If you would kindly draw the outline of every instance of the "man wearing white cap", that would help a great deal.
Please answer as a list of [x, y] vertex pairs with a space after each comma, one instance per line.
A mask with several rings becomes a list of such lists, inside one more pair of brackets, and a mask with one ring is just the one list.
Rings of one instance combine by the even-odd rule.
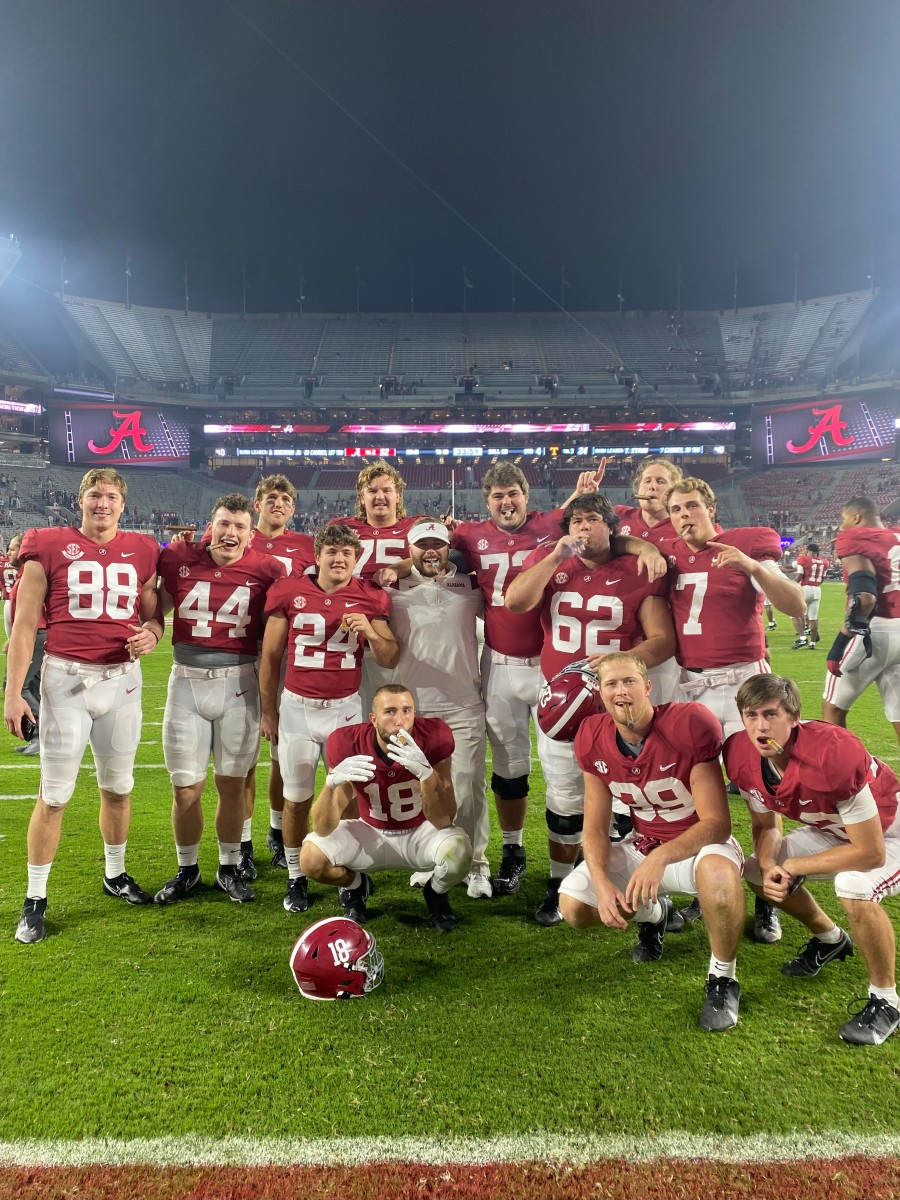
[[[449, 560], [449, 532], [441, 522], [421, 517], [407, 533], [412, 572], [391, 587], [392, 628], [401, 650], [395, 674], [414, 694], [418, 715], [443, 718], [454, 734], [455, 746], [451, 759], [451, 776], [457, 804], [456, 823], [465, 830], [473, 846], [472, 869], [466, 880], [468, 893], [472, 898], [489, 898], [492, 893], [488, 863], [485, 853], [490, 831], [486, 797], [486, 727], [479, 669], [476, 618], [484, 614], [484, 599], [475, 577], [458, 571]], [[413, 883], [425, 881], [414, 875]]]

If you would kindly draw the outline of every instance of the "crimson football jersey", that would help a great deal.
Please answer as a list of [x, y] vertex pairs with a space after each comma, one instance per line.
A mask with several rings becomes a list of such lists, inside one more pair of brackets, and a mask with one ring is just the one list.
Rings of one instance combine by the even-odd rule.
[[[422, 806], [420, 781], [403, 767], [383, 758], [378, 749], [374, 727], [368, 722], [335, 729], [329, 736], [325, 746], [325, 757], [330, 769], [352, 755], [370, 755], [375, 762], [376, 774], [368, 783], [354, 783], [360, 819], [378, 829], [412, 831], [426, 821]], [[451, 757], [455, 744], [451, 728], [440, 718], [416, 717], [411, 734], [413, 739], [433, 766]]]
[[258, 553], [273, 557], [285, 566], [285, 575], [301, 575], [315, 562], [314, 547], [314, 540], [310, 535], [288, 530], [275, 537], [268, 537], [254, 527], [251, 536], [250, 549]]
[[[878, 589], [878, 599], [873, 615], [881, 617], [894, 618], [900, 617], [900, 529], [856, 526], [839, 532], [835, 544], [835, 555], [841, 559], [854, 555], [862, 555], [870, 559], [874, 568]], [[844, 571], [845, 583], [848, 572]]]
[[353, 531], [361, 542], [361, 551], [353, 574], [368, 581], [381, 568], [403, 560], [409, 556], [407, 537], [410, 528], [419, 517], [413, 515], [401, 518], [391, 525], [384, 527], [375, 527], [358, 518], [340, 517], [329, 520], [328, 525], [345, 525]]
[[365, 644], [353, 631], [342, 629], [343, 617], [347, 611], [361, 612], [372, 622], [378, 619], [387, 619], [390, 611], [390, 599], [387, 592], [372, 584], [354, 577], [344, 586], [329, 594], [322, 591], [312, 575], [278, 581], [270, 588], [265, 605], [266, 615], [280, 615], [289, 621], [285, 686], [289, 691], [311, 698], [344, 699], [359, 690], [361, 679], [361, 665]]
[[613, 797], [628, 806], [636, 833], [648, 843], [657, 844], [673, 840], [699, 820], [690, 790], [690, 773], [697, 763], [715, 760], [721, 751], [721, 726], [704, 705], [692, 702], [663, 704], [655, 707], [653, 721], [637, 757], [624, 753], [618, 745], [616, 726], [610, 714], [591, 715], [581, 724], [574, 742], [575, 757], [583, 770], [599, 778], [609, 789]]
[[517, 657], [537, 657], [541, 651], [543, 640], [539, 610], [523, 613], [512, 613], [504, 607], [504, 598], [509, 586], [521, 571], [530, 552], [543, 543], [555, 544], [564, 532], [561, 526], [562, 510], [556, 509], [545, 513], [536, 511], [528, 514], [522, 526], [513, 532], [501, 531], [491, 519], [461, 523], [452, 535], [451, 546], [463, 553], [484, 594], [485, 600], [485, 640], [488, 646], [498, 653]]
[[667, 518], [652, 527], [647, 524], [643, 511], [640, 507], [630, 507], [623, 505], [615, 505], [615, 512], [620, 519], [617, 535], [639, 537], [649, 541], [658, 546], [675, 538], [676, 534], [670, 519]]
[[18, 576], [18, 569], [12, 565], [6, 555], [0, 555], [0, 595], [5, 600], [9, 599], [14, 585]]
[[[718, 551], [711, 547], [693, 551], [680, 537], [664, 547], [670, 563], [668, 597], [674, 620], [677, 642], [676, 659], [682, 666], [712, 668], [759, 660], [764, 657], [765, 641], [760, 619], [764, 598], [747, 575], [734, 568], [715, 566]], [[735, 547], [758, 561], [777, 561], [782, 556], [779, 535], [768, 527], [744, 527], [716, 533], [715, 541]]]
[[[647, 596], [666, 597], [666, 578], [653, 581], [638, 572], [637, 557], [621, 555], [600, 566], [588, 568], [577, 556], [562, 562], [546, 586], [540, 612], [543, 640], [541, 652], [541, 671], [547, 681], [574, 661], [593, 655], [629, 650], [644, 640], [645, 634], [638, 618], [638, 610]], [[540, 547], [527, 556], [522, 569], [527, 569], [539, 562], [552, 551], [549, 547]]]
[[287, 573], [280, 559], [248, 550], [233, 565], [218, 567], [203, 544], [174, 541], [161, 551], [158, 569], [164, 586], [173, 601], [173, 643], [190, 643], [196, 646], [238, 655], [256, 655], [261, 629], [266, 594], [273, 583], [284, 578]]
[[801, 721], [797, 729], [788, 764], [781, 782], [773, 788], [766, 783], [762, 771], [762, 759], [746, 731], [737, 731], [725, 741], [723, 757], [728, 777], [743, 793], [751, 809], [760, 812], [767, 809], [848, 841], [839, 806], [868, 788], [877, 807], [882, 830], [887, 830], [895, 821], [897, 814], [897, 794], [900, 784], [893, 770], [881, 760], [871, 755], [856, 735], [844, 728], [819, 720]]
[[129, 625], [139, 623], [139, 597], [145, 582], [156, 577], [159, 548], [154, 539], [142, 534], [119, 530], [113, 539], [101, 545], [74, 528], [31, 529], [25, 534], [20, 553], [20, 562], [36, 561], [42, 568], [49, 582], [44, 606], [48, 624], [46, 652], [65, 658], [90, 663], [115, 664], [129, 660], [126, 640], [134, 635]]
[[797, 567], [801, 569], [798, 581], [802, 586], [821, 586], [830, 561], [826, 558], [808, 555], [799, 555], [796, 561]]

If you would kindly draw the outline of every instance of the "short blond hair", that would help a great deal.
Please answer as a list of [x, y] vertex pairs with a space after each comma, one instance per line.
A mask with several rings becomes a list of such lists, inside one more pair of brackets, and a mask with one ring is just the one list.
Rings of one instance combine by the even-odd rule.
[[696, 477], [684, 477], [670, 487], [666, 494], [666, 507], [674, 494], [686, 494], [696, 491], [707, 506], [715, 509], [717, 501], [714, 492], [708, 483]]
[[632, 485], [636, 486], [647, 469], [654, 466], [660, 466], [665, 468], [670, 478], [671, 486], [680, 481], [684, 478], [682, 468], [667, 458], [660, 456], [656, 456], [645, 459], [639, 463], [632, 476]]
[[397, 520], [407, 516], [403, 501], [403, 495], [405, 488], [405, 482], [397, 470], [382, 460], [378, 460], [360, 471], [356, 483], [358, 502], [356, 517], [361, 520], [366, 520], [366, 512], [363, 497], [363, 493], [373, 480], [381, 476], [385, 476], [393, 482], [398, 492], [397, 513]]
[[121, 494], [124, 500], [127, 494], [127, 485], [122, 475], [112, 467], [96, 467], [90, 469], [83, 477], [79, 486], [78, 496], [79, 502], [87, 490], [100, 484], [107, 484], [116, 488]]
[[632, 664], [645, 683], [649, 682], [648, 670], [645, 662], [632, 652], [618, 651], [604, 655], [597, 668], [598, 678], [602, 679], [603, 668], [608, 665], [613, 666], [626, 663]]

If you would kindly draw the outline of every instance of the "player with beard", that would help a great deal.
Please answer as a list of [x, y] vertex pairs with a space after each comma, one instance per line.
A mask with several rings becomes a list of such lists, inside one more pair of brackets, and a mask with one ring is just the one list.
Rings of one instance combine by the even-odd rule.
[[[744, 682], [736, 695], [744, 729], [725, 741], [724, 756], [729, 775], [738, 785], [750, 811], [755, 853], [745, 864], [745, 877], [751, 888], [795, 918], [809, 930], [811, 938], [795, 957], [782, 966], [782, 973], [792, 977], [813, 977], [827, 964], [853, 955], [854, 941], [863, 954], [870, 979], [868, 1001], [840, 1030], [840, 1038], [852, 1044], [881, 1045], [900, 1025], [900, 1010], [895, 977], [896, 940], [892, 924], [880, 901], [900, 893], [900, 815], [897, 808], [900, 783], [889, 766], [871, 755], [853, 733], [824, 721], [801, 721], [800, 695], [794, 681], [767, 673]], [[807, 880], [833, 880], [836, 894], [849, 919], [853, 939], [823, 911], [804, 885]], [[799, 824], [783, 835], [782, 816]]]
[[[411, 528], [408, 537], [411, 571], [391, 588], [391, 621], [401, 652], [395, 674], [415, 695], [417, 712], [424, 716], [442, 718], [452, 730], [455, 746], [451, 760], [453, 790], [457, 806], [456, 823], [464, 829], [472, 846], [472, 866], [466, 882], [470, 898], [490, 898], [491, 888], [486, 851], [490, 830], [486, 799], [486, 745], [485, 716], [478, 665], [477, 618], [484, 613], [483, 595], [473, 576], [459, 571], [449, 560], [449, 534], [444, 524], [422, 517]], [[417, 872], [412, 881], [415, 886], [426, 881]]]
[[182, 900], [202, 884], [198, 863], [203, 824], [202, 800], [212, 753], [218, 802], [216, 821], [219, 864], [214, 886], [239, 904], [256, 898], [238, 871], [245, 814], [245, 779], [258, 760], [260, 708], [256, 666], [266, 596], [272, 584], [285, 577], [285, 566], [273, 557], [251, 551], [253, 506], [243, 495], [233, 494], [221, 497], [212, 508], [208, 541], [171, 543], [160, 555], [161, 601], [163, 612], [173, 611], [173, 661], [162, 728], [164, 754], [174, 793], [172, 820], [178, 866], [177, 874], [155, 894], [157, 904], [168, 905]]
[[28, 945], [44, 939], [48, 876], [60, 841], [63, 814], [73, 793], [86, 745], [91, 742], [100, 796], [100, 829], [104, 844], [103, 893], [133, 905], [150, 904], [152, 899], [125, 870], [125, 849], [130, 821], [134, 763], [142, 724], [140, 657], [153, 650], [164, 632], [156, 588], [159, 547], [151, 537], [118, 529], [128, 487], [120, 474], [112, 468], [92, 468], [82, 479], [77, 500], [83, 517], [79, 528], [30, 529], [18, 555], [23, 565], [17, 598], [16, 616], [9, 643], [5, 719], [6, 729], [21, 739], [23, 719], [35, 719], [21, 691], [33, 653], [36, 632], [42, 610], [47, 616], [46, 654], [42, 677], [42, 718], [39, 729], [41, 764], [40, 792], [28, 829], [28, 882], [25, 902], [15, 937]]
[[[769, 670], [760, 612], [765, 598], [789, 616], [803, 618], [806, 608], [801, 589], [778, 569], [781, 550], [779, 534], [766, 527], [745, 527], [716, 532], [716, 497], [707, 482], [691, 476], [671, 486], [666, 503], [678, 537], [665, 546], [669, 561], [669, 601], [674, 617], [677, 642], [676, 656], [682, 669], [680, 699], [705, 704], [719, 721], [725, 738], [743, 727], [734, 698], [743, 680]], [[777, 911], [760, 899], [756, 907], [752, 936], [757, 942], [774, 943], [782, 937]]]
[[822, 718], [836, 725], [845, 726], [848, 713], [854, 702], [871, 683], [876, 683], [885, 713], [900, 741], [900, 565], [900, 529], [884, 527], [873, 501], [863, 496], [848, 500], [841, 509], [841, 526], [835, 542], [835, 554], [841, 561], [847, 592], [847, 600], [844, 623], [828, 655]]
[[[526, 558], [537, 546], [558, 541], [562, 507], [546, 513], [528, 510], [529, 486], [523, 472], [512, 463], [502, 463], [488, 470], [481, 483], [489, 516], [487, 520], [454, 524], [451, 544], [474, 573], [485, 598], [485, 641], [481, 665], [482, 685], [493, 764], [491, 782], [503, 843], [501, 864], [491, 882], [495, 897], [515, 893], [527, 868], [523, 839], [531, 764], [530, 718], [537, 728], [536, 711], [540, 681], [540, 655], [544, 637], [537, 610], [512, 614], [504, 605], [506, 591], [522, 569]], [[603, 468], [582, 472], [570, 499], [597, 492]], [[653, 547], [652, 554], [664, 571], [665, 563]], [[631, 553], [641, 548], [636, 541], [627, 546]]]
[[[249, 547], [256, 552], [272, 556], [284, 565], [286, 575], [301, 575], [314, 564], [314, 545], [312, 536], [287, 528], [296, 510], [297, 490], [288, 478], [280, 473], [264, 477], [257, 486], [253, 506], [257, 518]], [[269, 823], [266, 844], [272, 855], [271, 864], [277, 868], [287, 869], [282, 835], [284, 795], [276, 742], [270, 745], [270, 767], [268, 785]], [[252, 819], [255, 805], [256, 767], [246, 777], [246, 813], [241, 839], [240, 874], [245, 881], [252, 882], [257, 876], [252, 839]]]
[[[532, 551], [506, 593], [506, 605], [512, 613], [539, 611], [543, 638], [540, 660], [542, 684], [573, 663], [585, 659], [594, 671], [606, 654], [632, 649], [648, 668], [672, 657], [675, 641], [672, 619], [665, 599], [666, 579], [652, 581], [640, 573], [635, 555], [615, 555], [610, 544], [619, 522], [606, 496], [598, 494], [578, 497], [566, 506], [560, 526], [564, 534], [551, 546]], [[546, 811], [550, 856], [550, 878], [546, 895], [535, 915], [539, 924], [549, 927], [562, 921], [558, 903], [560, 883], [572, 870], [580, 851], [584, 806], [584, 780], [570, 743], [553, 740], [538, 727], [537, 745], [546, 786]], [[628, 806], [619, 800], [619, 811], [628, 812]]]
[[[354, 574], [370, 582], [383, 569], [404, 560], [407, 554], [407, 534], [417, 517], [407, 515], [403, 501], [405, 482], [394, 467], [380, 459], [360, 470], [356, 483], [358, 501], [356, 515], [351, 518], [337, 517], [328, 523], [349, 527], [359, 540], [360, 550]], [[362, 701], [364, 711], [369, 711], [375, 690], [391, 679], [391, 673], [380, 667], [367, 650], [363, 659]]]
[[[433, 929], [449, 934], [458, 927], [449, 899], [449, 890], [464, 878], [471, 862], [471, 846], [465, 832], [454, 823], [456, 814], [450, 760], [454, 744], [452, 731], [442, 719], [417, 717], [413, 695], [403, 684], [388, 684], [377, 690], [368, 722], [337, 728], [326, 741], [326, 758], [331, 768], [312, 812], [313, 830], [304, 843], [301, 857], [303, 869], [310, 878], [339, 887], [339, 900], [347, 916], [361, 924], [368, 920], [366, 901], [373, 891], [369, 870], [404, 869], [429, 873], [423, 892]], [[359, 817], [345, 817], [352, 805]]]
[[[724, 1031], [737, 1024], [740, 990], [736, 978], [736, 960], [744, 916], [744, 896], [741, 884], [742, 850], [731, 834], [731, 821], [719, 759], [721, 736], [719, 725], [704, 706], [692, 703], [652, 705], [651, 688], [644, 663], [636, 652], [609, 654], [600, 661], [598, 669], [605, 714], [585, 718], [575, 738], [575, 754], [585, 776], [584, 862], [563, 882], [559, 902], [565, 921], [576, 928], [600, 926], [626, 930], [629, 919], [638, 921], [639, 933], [631, 958], [640, 964], [661, 959], [667, 922], [673, 910], [670, 892], [700, 895], [711, 951], [705, 999], [699, 1018], [701, 1027], [710, 1032]], [[618, 796], [632, 811], [634, 829], [624, 840], [613, 844], [608, 836], [613, 798]]]
[[[39, 723], [40, 695], [40, 681], [44, 658], [47, 625], [45, 616], [42, 610], [37, 626], [33, 654], [22, 687], [22, 694], [35, 718]], [[4, 615], [5, 631], [8, 639], [13, 624], [18, 593], [19, 579], [23, 565], [18, 557], [25, 534], [16, 534], [9, 540], [7, 566], [2, 568], [5, 584], [9, 585]], [[35, 756], [39, 754], [39, 739], [34, 736], [22, 746], [15, 747], [16, 752], [25, 756]], [[8, 649], [8, 643], [4, 647], [4, 655]], [[4, 690], [7, 685], [4, 677]]]
[[[266, 606], [267, 621], [260, 660], [261, 734], [266, 740], [278, 740], [285, 798], [283, 833], [289, 876], [284, 906], [287, 912], [300, 913], [309, 907], [307, 880], [300, 867], [300, 849], [307, 830], [318, 762], [329, 734], [337, 727], [361, 720], [360, 684], [363, 647], [367, 643], [377, 664], [388, 669], [396, 665], [399, 649], [387, 622], [391, 602], [386, 591], [353, 575], [360, 548], [355, 532], [341, 525], [327, 525], [315, 538], [316, 576], [305, 575], [278, 582], [269, 591]], [[287, 655], [283, 689], [279, 695], [282, 660]]]

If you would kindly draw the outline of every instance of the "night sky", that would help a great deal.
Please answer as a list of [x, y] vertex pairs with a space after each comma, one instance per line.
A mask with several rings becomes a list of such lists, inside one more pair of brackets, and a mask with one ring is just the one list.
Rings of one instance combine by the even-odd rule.
[[[568, 271], [567, 307], [616, 309], [620, 270], [627, 308], [673, 307], [678, 263], [682, 263], [682, 307], [730, 307], [737, 257], [740, 304], [792, 299], [796, 251], [805, 296], [866, 287], [873, 265], [877, 284], [900, 282], [900, 3], [859, 0], [478, 0], [0, 0], [0, 233], [17, 233], [25, 252], [16, 274], [48, 290], [58, 290], [62, 257], [71, 293], [124, 300], [125, 255], [132, 255], [132, 302], [181, 307], [187, 260], [192, 309], [238, 311], [245, 264], [249, 311], [296, 310], [303, 278], [306, 311], [354, 311], [359, 266], [364, 311], [409, 311], [412, 275], [417, 311], [460, 310], [464, 263], [470, 278], [469, 310], [509, 310], [513, 263], [517, 309], [551, 308], [560, 295], [560, 266]], [[2, 300], [27, 306], [27, 285], [11, 279]]]

